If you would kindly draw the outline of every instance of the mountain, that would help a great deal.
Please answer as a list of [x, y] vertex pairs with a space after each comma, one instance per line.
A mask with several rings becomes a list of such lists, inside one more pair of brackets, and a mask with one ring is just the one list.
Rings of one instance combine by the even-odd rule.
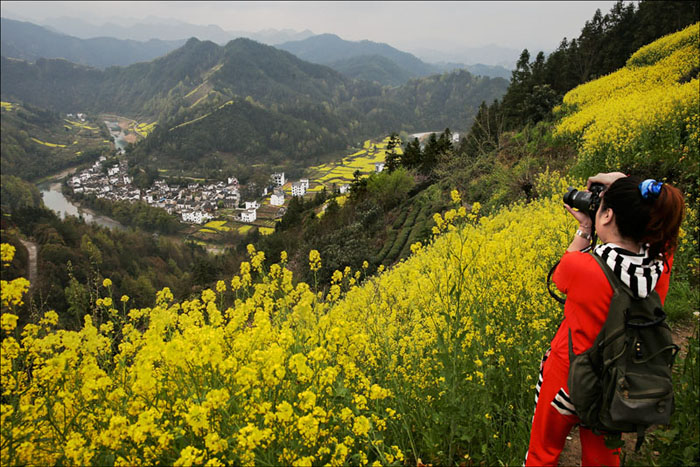
[[484, 46], [459, 48], [442, 50], [429, 49], [420, 46], [412, 48], [415, 54], [423, 60], [431, 62], [458, 62], [468, 64], [480, 64], [504, 67], [508, 69], [513, 69], [520, 55], [522, 49], [512, 48], [492, 44]]
[[227, 31], [216, 25], [197, 25], [175, 20], [158, 18], [152, 16], [137, 20], [121, 19], [119, 24], [112, 22], [100, 24], [94, 24], [83, 19], [63, 16], [44, 20], [44, 24], [52, 30], [84, 39], [106, 36], [122, 39], [145, 41], [156, 39], [168, 41], [177, 40], [184, 40], [194, 37], [204, 41], [208, 40], [221, 45], [225, 44], [231, 40], [242, 37], [249, 38], [265, 44], [272, 45], [295, 40], [301, 40], [314, 35], [311, 31], [307, 30], [300, 32], [288, 29], [279, 30], [273, 29], [268, 29], [256, 32], [246, 31]]
[[302, 59], [315, 63], [332, 66], [333, 63], [347, 60], [361, 56], [381, 56], [390, 60], [400, 67], [411, 73], [413, 77], [425, 76], [439, 72], [439, 68], [424, 62], [412, 55], [394, 48], [386, 44], [365, 40], [357, 42], [347, 41], [333, 34], [321, 34], [299, 41], [287, 42], [276, 47], [290, 52]]
[[416, 74], [400, 66], [390, 59], [380, 55], [359, 55], [330, 63], [328, 66], [350, 78], [376, 82], [383, 85], [396, 86], [406, 83], [410, 79], [416, 77]]
[[106, 37], [99, 37], [91, 39], [81, 39], [64, 34], [54, 32], [40, 26], [30, 23], [1, 18], [0, 45], [2, 56], [21, 59], [33, 62], [40, 58], [62, 58], [75, 63], [100, 68], [105, 68], [111, 66], [124, 66], [139, 62], [150, 61], [171, 51], [183, 45], [185, 40], [165, 41], [154, 39], [143, 42], [131, 40], [122, 40]]
[[151, 155], [184, 161], [193, 157], [223, 155], [224, 160], [241, 162], [253, 157], [259, 160], [306, 160], [345, 149], [354, 142], [396, 131], [415, 132], [449, 127], [454, 131], [466, 131], [482, 101], [490, 102], [502, 95], [508, 84], [506, 80], [475, 77], [464, 70], [410, 81], [401, 87], [387, 88], [373, 82], [354, 80], [328, 67], [305, 61], [288, 52], [247, 39], [237, 39], [222, 47], [210, 42], [191, 39], [182, 47], [154, 61], [100, 70], [57, 59], [39, 59], [34, 63], [3, 57], [0, 71], [2, 99], [6, 101], [21, 101], [60, 112], [114, 113], [149, 122], [158, 121], [158, 129], [140, 145], [139, 153], [146, 158]]
[[479, 63], [471, 65], [464, 65], [464, 68], [471, 73], [477, 75], [486, 76], [494, 78], [501, 78], [505, 79], [510, 80], [512, 74], [512, 70], [498, 65], [486, 65]]
[[74, 118], [64, 118], [56, 113], [29, 105], [4, 101], [0, 113], [0, 125], [2, 136], [2, 145], [0, 145], [0, 167], [3, 175], [14, 175], [28, 180], [37, 179], [75, 165], [93, 160], [111, 149], [109, 134], [102, 124], [94, 119], [84, 121]]

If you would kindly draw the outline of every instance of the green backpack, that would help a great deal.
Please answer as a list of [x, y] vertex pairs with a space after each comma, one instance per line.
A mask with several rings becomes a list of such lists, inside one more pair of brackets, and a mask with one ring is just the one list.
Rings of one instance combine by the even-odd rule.
[[569, 334], [569, 347], [570, 367], [568, 377], [569, 396], [583, 425], [597, 433], [637, 432], [637, 451], [643, 442], [645, 430], [651, 425], [669, 424], [671, 415], [674, 410], [674, 400], [671, 368], [679, 348], [674, 344], [659, 295], [654, 291], [644, 299], [634, 297], [630, 289], [616, 276], [602, 258], [592, 253], [604, 272], [614, 292], [606, 321], [591, 348], [579, 355], [574, 354], [570, 329]]

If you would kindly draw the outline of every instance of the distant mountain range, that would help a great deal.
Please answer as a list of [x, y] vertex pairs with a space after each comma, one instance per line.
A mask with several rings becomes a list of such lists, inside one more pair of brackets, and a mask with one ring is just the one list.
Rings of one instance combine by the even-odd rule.
[[64, 34], [50, 31], [45, 28], [31, 23], [2, 18], [0, 24], [0, 49], [2, 56], [21, 59], [33, 62], [41, 58], [62, 58], [75, 63], [100, 68], [105, 68], [109, 66], [124, 66], [139, 62], [150, 61], [167, 53], [183, 45], [185, 40], [164, 41], [157, 39], [153, 39], [143, 42], [132, 40], [122, 40], [109, 37], [98, 37], [90, 39], [81, 39]]
[[[301, 40], [285, 42], [276, 47], [290, 52], [302, 59], [314, 63], [326, 65], [351, 78], [376, 82], [382, 85], [396, 86], [404, 84], [410, 79], [462, 68], [479, 75], [509, 79], [510, 71], [501, 67], [452, 63], [429, 64], [408, 53], [396, 49], [386, 44], [367, 41], [353, 42], [344, 40], [335, 35], [323, 34]], [[3, 57], [17, 58], [33, 62], [40, 58], [62, 58], [71, 62], [103, 69], [110, 66], [126, 66], [135, 63], [149, 61], [166, 54], [183, 45], [185, 41], [152, 39], [144, 42], [108, 37], [99, 37], [84, 39], [53, 31], [31, 23], [2, 18], [0, 45]], [[207, 30], [209, 36], [217, 36], [213, 33], [218, 31], [220, 40], [226, 35], [220, 28], [213, 26], [204, 28], [198, 26], [193, 28]], [[85, 21], [66, 18], [66, 24], [72, 22], [89, 26]], [[289, 35], [277, 31], [278, 38]], [[269, 31], [268, 40], [276, 32]]]
[[158, 120], [158, 130], [143, 142], [143, 156], [155, 154], [169, 158], [209, 157], [220, 153], [237, 160], [288, 158], [292, 160], [308, 159], [344, 149], [353, 142], [395, 131], [411, 132], [448, 128], [466, 132], [482, 101], [490, 102], [502, 96], [509, 84], [505, 79], [474, 76], [464, 70], [409, 81], [403, 86], [388, 88], [375, 83], [351, 79], [328, 67], [305, 61], [288, 52], [247, 39], [235, 39], [224, 46], [191, 38], [181, 47], [153, 61], [100, 70], [57, 59], [37, 59], [35, 63], [3, 57], [0, 69], [0, 92], [3, 101], [19, 101], [61, 112], [116, 113], [149, 122]]
[[305, 60], [315, 63], [326, 65], [353, 78], [375, 81], [387, 85], [401, 85], [410, 79], [464, 68], [473, 74], [510, 79], [511, 71], [500, 66], [474, 65], [466, 65], [459, 63], [451, 63], [429, 64], [409, 53], [401, 51], [384, 43], [378, 43], [366, 40], [356, 42], [344, 40], [334, 34], [321, 34], [298, 41], [287, 42], [276, 46], [281, 49], [288, 51]]
[[131, 25], [120, 25], [113, 22], [97, 25], [78, 18], [68, 17], [45, 19], [44, 26], [55, 31], [85, 39], [105, 36], [123, 39], [146, 41], [155, 38], [162, 40], [184, 40], [193, 37], [203, 40], [208, 40], [223, 45], [231, 40], [242, 37], [248, 38], [269, 45], [274, 45], [289, 41], [305, 39], [315, 34], [308, 30], [300, 32], [288, 29], [283, 30], [269, 29], [257, 32], [237, 31], [227, 31], [216, 25], [196, 25], [173, 20], [166, 20], [150, 17]]
[[[382, 84], [395, 85], [406, 81], [400, 76], [415, 77], [462, 68], [476, 74], [509, 79], [512, 68], [521, 51], [495, 46], [490, 46], [451, 51], [421, 50], [420, 58], [387, 45], [368, 41], [350, 42], [331, 34], [323, 34], [316, 36], [309, 30], [302, 31], [269, 29], [255, 32], [243, 31], [226, 31], [215, 25], [203, 26], [148, 16], [140, 20], [117, 19], [113, 22], [97, 25], [79, 18], [63, 17], [45, 19], [43, 27], [47, 32], [33, 31], [24, 37], [25, 44], [17, 43], [10, 57], [31, 59], [35, 57], [54, 58], [63, 57], [75, 62], [102, 68], [111, 65], [124, 65], [154, 58], [178, 47], [191, 37], [214, 42], [222, 46], [236, 38], [245, 37], [267, 45], [282, 46], [285, 50], [296, 49], [293, 53], [308, 53], [312, 55], [300, 57], [315, 63], [325, 64], [352, 77], [374, 80]], [[391, 59], [399, 68], [391, 71], [392, 65], [378, 69], [377, 59], [365, 59], [369, 68], [377, 70], [376, 74], [360, 69], [362, 61], [357, 57], [375, 55]], [[61, 36], [53, 36], [43, 40], [43, 44], [38, 44], [40, 38], [46, 38], [50, 32], [72, 37], [73, 41], [59, 40], [58, 44], [70, 46], [61, 56], [59, 46], [52, 45], [51, 41]], [[101, 43], [105, 49], [113, 51], [117, 47], [122, 47], [110, 62], [111, 53], [105, 53], [103, 57], [98, 57]], [[120, 43], [105, 40], [107, 37], [127, 41], [137, 41]], [[343, 55], [334, 57], [329, 54], [343, 49]], [[79, 45], [75, 39], [92, 40], [88, 43]], [[27, 42], [26, 38], [32, 38], [31, 34], [38, 34], [36, 40]], [[82, 55], [76, 55], [83, 48]], [[13, 14], [5, 8], [6, 13]]]

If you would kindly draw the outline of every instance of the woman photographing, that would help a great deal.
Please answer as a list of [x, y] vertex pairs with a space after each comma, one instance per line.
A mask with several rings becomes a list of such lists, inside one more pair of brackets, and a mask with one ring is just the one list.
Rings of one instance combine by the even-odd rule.
[[[568, 434], [572, 428], [581, 422], [569, 397], [567, 382], [569, 370], [569, 338], [570, 334], [575, 354], [580, 354], [591, 347], [606, 320], [614, 290], [594, 256], [582, 251], [591, 246], [593, 227], [602, 243], [592, 249], [632, 292], [636, 297], [643, 298], [656, 290], [663, 304], [668, 291], [670, 274], [679, 231], [685, 208], [681, 192], [676, 187], [651, 180], [643, 180], [615, 172], [595, 176], [588, 179], [588, 188], [597, 183], [604, 186], [601, 202], [594, 216], [565, 205], [568, 212], [580, 223], [574, 238], [564, 254], [552, 277], [558, 289], [567, 296], [564, 311], [564, 319], [541, 363], [538, 383], [536, 389], [536, 407], [533, 419], [526, 465], [557, 465]], [[580, 432], [583, 465], [620, 465], [620, 450], [606, 448], [604, 436], [582, 426]]]

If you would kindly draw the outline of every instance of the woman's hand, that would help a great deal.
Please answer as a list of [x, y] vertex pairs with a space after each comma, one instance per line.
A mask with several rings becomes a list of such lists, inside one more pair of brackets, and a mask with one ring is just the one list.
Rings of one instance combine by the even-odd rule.
[[582, 232], [590, 234], [592, 231], [592, 221], [590, 217], [587, 213], [581, 211], [577, 211], [568, 205], [564, 204], [565, 209], [579, 222], [579, 228]]
[[602, 184], [607, 188], [614, 182], [618, 179], [626, 177], [626, 175], [620, 172], [613, 172], [609, 173], [599, 173], [593, 177], [589, 177], [587, 181], [587, 189], [589, 189], [593, 183], [598, 183]]

